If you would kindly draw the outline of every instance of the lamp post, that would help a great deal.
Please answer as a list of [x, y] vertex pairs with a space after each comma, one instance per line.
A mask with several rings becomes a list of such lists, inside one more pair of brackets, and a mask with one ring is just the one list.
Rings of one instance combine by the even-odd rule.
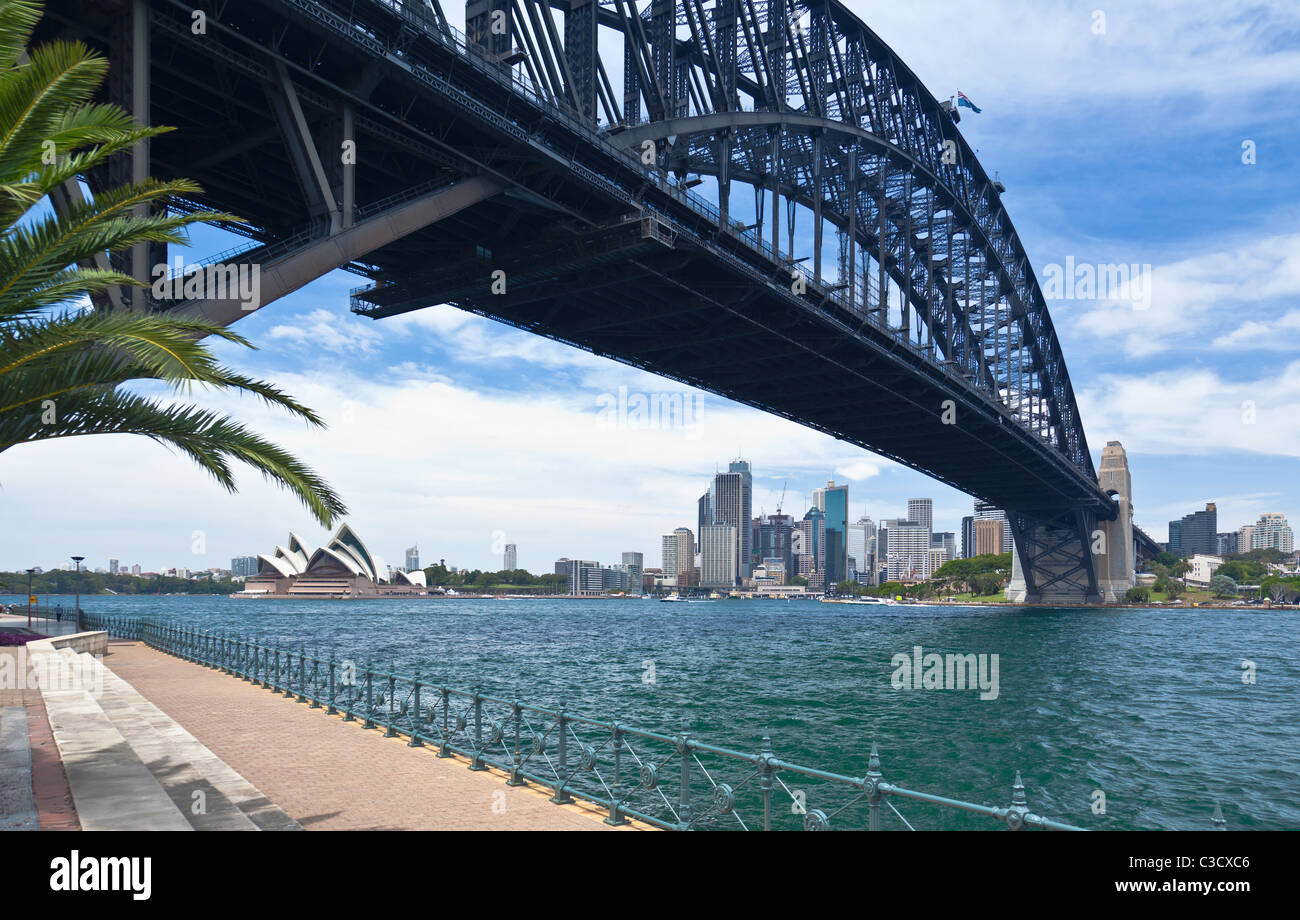
[[80, 562], [84, 560], [85, 556], [73, 556], [70, 558], [74, 561], [75, 581], [75, 631], [82, 632], [81, 612], [79, 604], [80, 594], [80, 589], [79, 570]]
[[26, 569], [29, 578], [27, 604], [28, 618], [28, 629], [31, 629], [32, 608], [31, 602], [32, 594], [32, 577], [35, 571], [35, 567]]

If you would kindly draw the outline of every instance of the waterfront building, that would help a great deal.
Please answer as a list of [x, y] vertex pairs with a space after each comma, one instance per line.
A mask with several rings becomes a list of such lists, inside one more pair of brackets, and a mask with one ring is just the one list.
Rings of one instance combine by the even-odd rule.
[[555, 561], [553, 574], [560, 575], [567, 575], [569, 568], [569, 563], [572, 561], [567, 557], [561, 557]]
[[1184, 579], [1187, 583], [1207, 586], [1217, 570], [1225, 561], [1219, 556], [1204, 554], [1193, 554], [1188, 561], [1191, 567]]
[[1250, 549], [1275, 549], [1287, 554], [1294, 552], [1294, 535], [1284, 515], [1280, 513], [1264, 513], [1258, 520], [1253, 529]]
[[705, 526], [699, 537], [701, 562], [700, 567], [700, 587], [735, 587], [740, 576], [739, 561], [737, 555], [738, 542], [735, 527], [727, 524], [714, 524]]
[[232, 576], [245, 578], [257, 575], [259, 568], [259, 558], [255, 555], [247, 556], [233, 557], [231, 561], [231, 570]]
[[931, 546], [929, 553], [929, 571], [927, 577], [931, 576], [941, 568], [949, 559], [947, 552], [944, 548]]
[[751, 555], [753, 550], [751, 530], [752, 512], [752, 475], [748, 461], [737, 460], [730, 462], [728, 471], [716, 473], [708, 494], [700, 498], [700, 535], [706, 526], [723, 525], [731, 526], [735, 530], [737, 564], [742, 577], [748, 577], [752, 567]]
[[506, 544], [504, 548], [503, 567], [503, 571], [514, 571], [518, 568], [516, 544]]
[[405, 570], [409, 572], [417, 570], [421, 568], [420, 564], [418, 546], [419, 545], [406, 548], [405, 553]]
[[568, 564], [568, 594], [576, 596], [601, 595], [605, 589], [605, 576], [599, 563], [595, 561], [571, 559]]
[[825, 488], [813, 490], [813, 504], [823, 514], [825, 534], [825, 545], [823, 549], [825, 584], [832, 585], [847, 579], [848, 533], [848, 485], [838, 485], [831, 479]]
[[1179, 521], [1171, 521], [1169, 525], [1169, 552], [1181, 556], [1190, 556], [1196, 554], [1212, 554], [1218, 550], [1217, 531], [1217, 506], [1213, 503], [1208, 503], [1204, 511], [1195, 512], [1185, 516]]
[[975, 556], [1000, 554], [1009, 550], [1004, 545], [1004, 531], [1003, 522], [993, 518], [975, 519], [974, 526]]
[[961, 558], [970, 558], [975, 555], [975, 544], [974, 523], [975, 519], [973, 515], [963, 516], [961, 523], [961, 535], [960, 552]]
[[285, 545], [277, 546], [273, 553], [258, 554], [257, 574], [246, 579], [244, 593], [300, 597], [350, 597], [421, 593], [427, 586], [423, 570], [408, 573], [393, 572], [382, 558], [370, 552], [365, 543], [347, 524], [342, 524], [326, 545], [312, 550], [292, 531]]

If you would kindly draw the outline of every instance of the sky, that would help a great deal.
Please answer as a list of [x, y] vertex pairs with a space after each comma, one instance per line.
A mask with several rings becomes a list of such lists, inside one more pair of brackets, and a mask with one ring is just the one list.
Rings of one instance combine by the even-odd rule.
[[[1149, 298], [1127, 290], [1049, 300], [1095, 461], [1108, 440], [1125, 444], [1132, 472], [1136, 523], [1163, 541], [1168, 521], [1217, 502], [1221, 532], [1275, 510], [1300, 520], [1300, 130], [1296, 128], [1295, 87], [1300, 86], [1300, 6], [1291, 1], [1152, 0], [1096, 9], [1103, 2], [918, 0], [908, 4], [848, 2], [940, 99], [964, 92], [984, 111], [963, 110], [961, 132], [1008, 188], [1004, 201], [1042, 282], [1056, 265], [1149, 265]], [[516, 543], [520, 567], [545, 573], [560, 556], [618, 562], [623, 551], [644, 552], [647, 567], [660, 564], [660, 534], [695, 524], [696, 502], [714, 472], [741, 455], [754, 465], [754, 511], [802, 513], [828, 479], [849, 483], [850, 519], [905, 517], [908, 498], [934, 499], [934, 528], [958, 532], [972, 499], [905, 467], [789, 422], [446, 306], [375, 322], [349, 314], [348, 291], [359, 279], [337, 272], [247, 317], [235, 328], [258, 348], [216, 345], [222, 361], [281, 386], [326, 417], [328, 430], [313, 430], [255, 401], [194, 392], [189, 399], [227, 412], [303, 457], [338, 489], [352, 511], [347, 519], [376, 553], [399, 565], [405, 547], [419, 545], [422, 562], [499, 569], [503, 544]], [[183, 457], [146, 439], [111, 435], [31, 444], [0, 453], [0, 569], [64, 566], [73, 553], [99, 569], [111, 556], [144, 569], [228, 567], [232, 556], [274, 551], [292, 529], [312, 544], [329, 538], [293, 498], [245, 467], [231, 496]], [[692, 408], [693, 424], [656, 427], [610, 410], [625, 398], [679, 398]], [[197, 231], [188, 259], [228, 248], [229, 236]], [[444, 4], [455, 23], [464, 13]]]

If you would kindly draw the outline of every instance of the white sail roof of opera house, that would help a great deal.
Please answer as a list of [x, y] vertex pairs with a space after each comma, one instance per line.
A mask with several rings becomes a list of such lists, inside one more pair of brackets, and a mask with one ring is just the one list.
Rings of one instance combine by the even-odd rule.
[[[372, 553], [356, 532], [348, 524], [342, 524], [325, 545], [313, 550], [295, 533], [290, 532], [287, 546], [277, 546], [273, 554], [259, 554], [259, 574], [292, 577], [303, 575], [346, 575], [366, 578], [378, 583], [388, 583], [391, 579], [385, 559]], [[398, 583], [427, 586], [422, 570], [399, 578]]]

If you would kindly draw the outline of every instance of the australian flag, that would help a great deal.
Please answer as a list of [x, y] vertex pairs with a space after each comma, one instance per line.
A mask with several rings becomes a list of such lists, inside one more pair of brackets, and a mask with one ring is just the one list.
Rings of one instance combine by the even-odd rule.
[[966, 107], [971, 109], [974, 113], [978, 114], [982, 112], [982, 109], [974, 104], [964, 93], [958, 92], [958, 107]]

